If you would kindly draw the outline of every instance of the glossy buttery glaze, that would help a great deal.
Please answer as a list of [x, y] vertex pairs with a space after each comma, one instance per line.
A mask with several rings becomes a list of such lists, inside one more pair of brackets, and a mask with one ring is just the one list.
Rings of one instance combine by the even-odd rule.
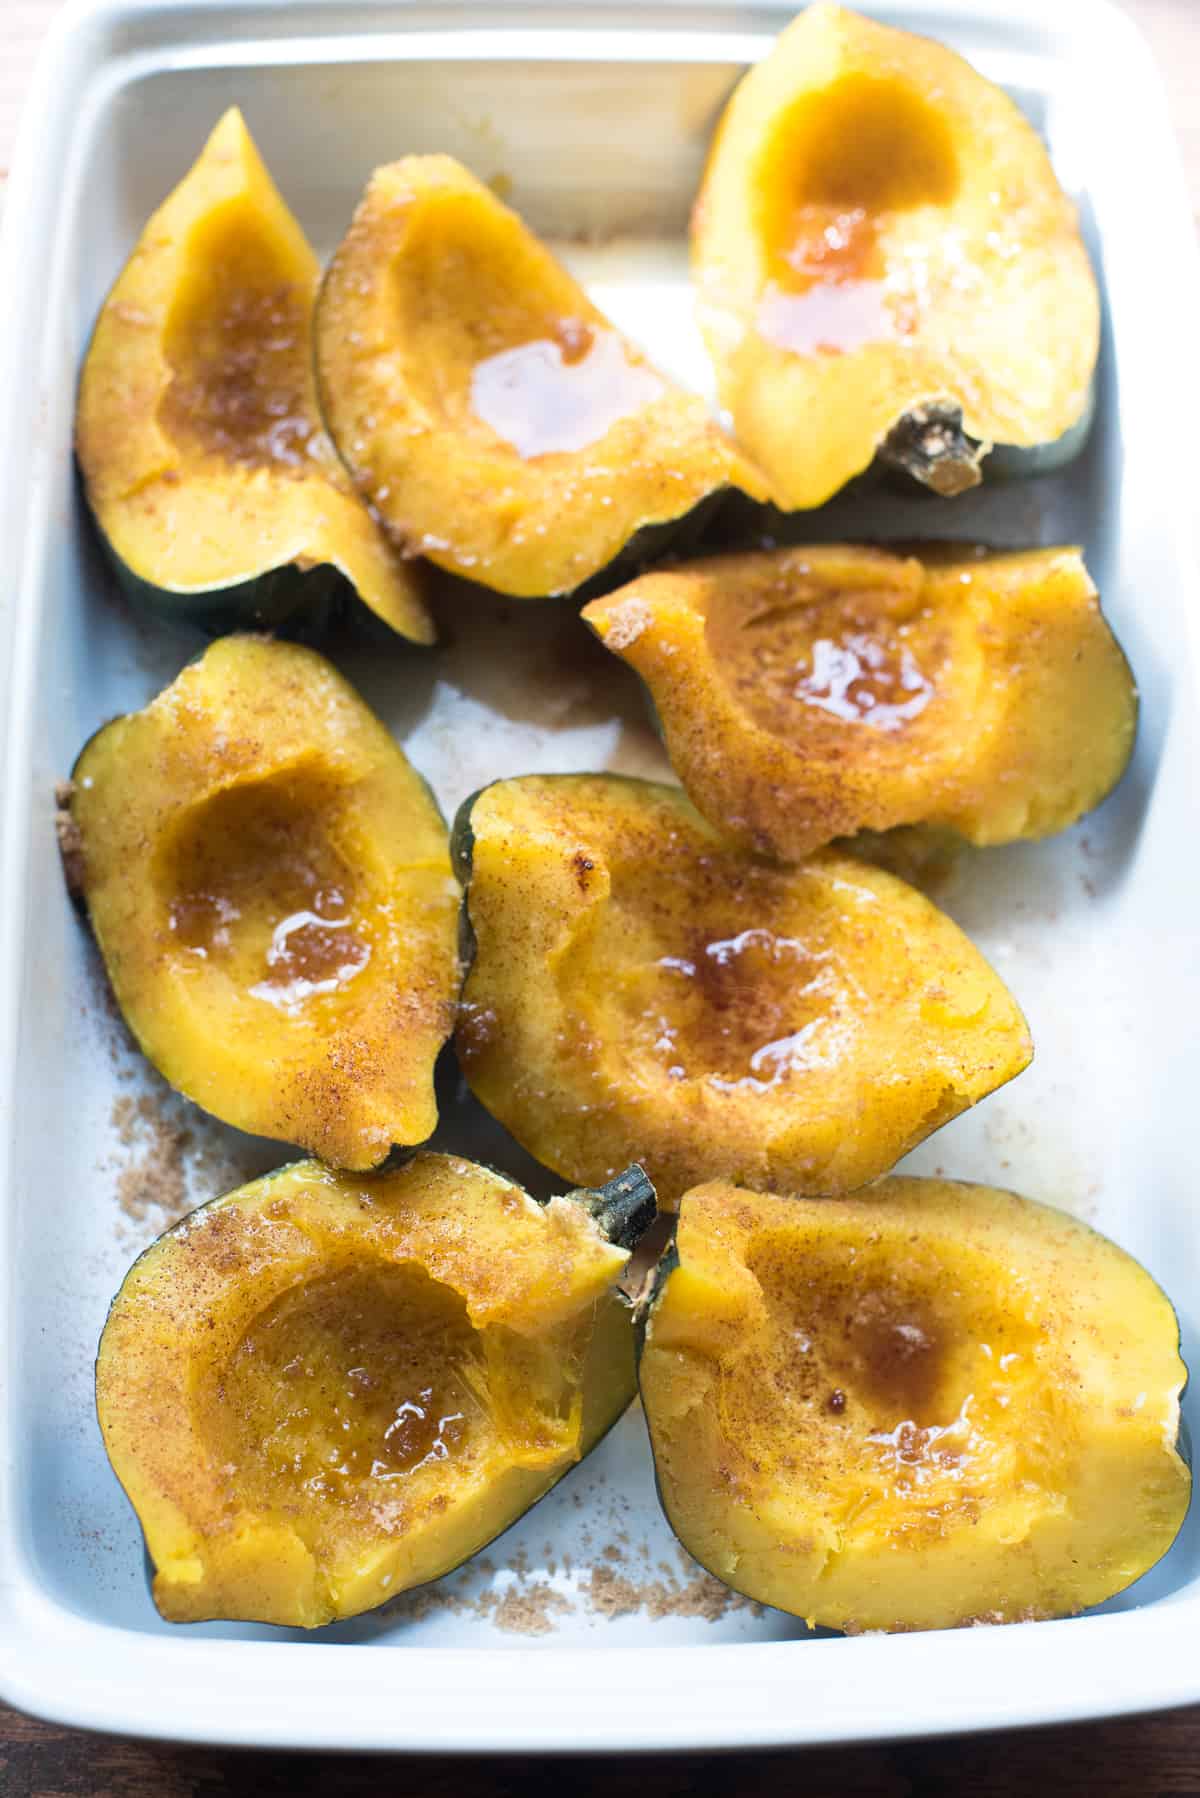
[[598, 442], [620, 421], [631, 417], [662, 395], [667, 385], [653, 369], [632, 359], [618, 334], [575, 319], [560, 319], [548, 337], [534, 339], [484, 358], [472, 370], [470, 402], [472, 412], [526, 459], [546, 454], [578, 452]]

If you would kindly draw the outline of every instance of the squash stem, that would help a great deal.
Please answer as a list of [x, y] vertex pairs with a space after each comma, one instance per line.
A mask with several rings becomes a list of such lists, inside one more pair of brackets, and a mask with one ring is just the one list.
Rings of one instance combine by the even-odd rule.
[[569, 1194], [570, 1198], [587, 1210], [608, 1240], [618, 1247], [632, 1250], [656, 1219], [658, 1212], [655, 1189], [641, 1166], [633, 1164], [613, 1180], [596, 1189], [582, 1189]]

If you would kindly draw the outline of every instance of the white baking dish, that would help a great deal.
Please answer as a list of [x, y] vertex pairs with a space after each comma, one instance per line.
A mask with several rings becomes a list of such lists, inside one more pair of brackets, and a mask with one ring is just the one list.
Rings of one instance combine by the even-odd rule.
[[[0, 1690], [12, 1703], [75, 1725], [183, 1738], [317, 1748], [593, 1750], [805, 1743], [1061, 1720], [1200, 1700], [1200, 1516], [1154, 1573], [1099, 1614], [1065, 1622], [893, 1638], [817, 1639], [778, 1614], [604, 1618], [585, 1600], [589, 1566], [611, 1542], [620, 1573], [676, 1562], [653, 1498], [640, 1417], [633, 1412], [599, 1452], [453, 1589], [471, 1600], [548, 1582], [564, 1600], [543, 1636], [515, 1637], [475, 1609], [369, 1617], [310, 1637], [237, 1625], [169, 1629], [149, 1604], [137, 1527], [104, 1459], [91, 1405], [91, 1359], [108, 1299], [156, 1220], [133, 1226], [116, 1208], [112, 1105], [141, 1078], [104, 1008], [94, 955], [63, 891], [51, 826], [53, 784], [97, 723], [148, 698], [197, 647], [192, 636], [138, 626], [117, 603], [82, 516], [69, 454], [76, 368], [97, 306], [148, 213], [188, 165], [222, 107], [237, 99], [299, 217], [321, 246], [335, 242], [370, 167], [409, 149], [450, 149], [486, 176], [508, 175], [516, 204], [545, 232], [601, 241], [568, 252], [619, 319], [682, 378], [708, 379], [691, 327], [681, 237], [708, 132], [741, 66], [764, 51], [790, 9], [772, 4], [531, 5], [93, 0], [62, 17], [36, 79], [8, 199], [0, 354], [0, 668], [8, 693], [0, 921], [0, 1103], [3, 1107], [3, 1454], [0, 1463]], [[1064, 475], [955, 501], [830, 508], [813, 530], [975, 537], [1006, 544], [1081, 540], [1141, 683], [1144, 715], [1135, 766], [1103, 811], [1057, 842], [975, 856], [943, 899], [997, 963], [1028, 1011], [1039, 1053], [1034, 1070], [920, 1150], [911, 1165], [1011, 1185], [1091, 1217], [1149, 1266], [1178, 1303], [1188, 1352], [1200, 1317], [1200, 1259], [1189, 1129], [1200, 968], [1196, 947], [1198, 698], [1192, 525], [1196, 388], [1191, 358], [1200, 300], [1190, 218], [1163, 102], [1145, 50], [1123, 17], [1101, 0], [888, 0], [871, 11], [947, 39], [1011, 89], [1047, 134], [1063, 180], [1078, 193], [1109, 303], [1098, 420], [1088, 454]], [[427, 658], [351, 657], [347, 668], [396, 728], [448, 807], [484, 778], [533, 768], [660, 767], [627, 687], [604, 685], [538, 611], [494, 605], [464, 615], [456, 646]], [[512, 1147], [450, 1104], [445, 1140], [504, 1162]], [[216, 1130], [246, 1171], [284, 1157]]]

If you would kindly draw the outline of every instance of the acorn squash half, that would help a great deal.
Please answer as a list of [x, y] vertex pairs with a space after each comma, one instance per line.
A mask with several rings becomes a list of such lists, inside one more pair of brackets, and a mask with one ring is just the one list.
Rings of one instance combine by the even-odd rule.
[[1191, 1479], [1181, 1451], [1179, 1399], [1186, 1377], [1173, 1307], [1146, 1271], [1114, 1244], [1063, 1212], [991, 1188], [895, 1176], [851, 1198], [811, 1201], [756, 1195], [716, 1181], [686, 1195], [645, 1323], [639, 1375], [662, 1503], [683, 1546], [717, 1577], [759, 1601], [840, 1631], [922, 1629], [1062, 1616], [1104, 1601], [1144, 1574], [1171, 1546], [1187, 1511]]
[[919, 822], [945, 827], [980, 845], [1044, 836], [1071, 825], [1116, 786], [1133, 750], [1138, 700], [1128, 665], [1105, 620], [1079, 551], [1068, 548], [989, 556], [959, 549], [904, 556], [878, 549], [833, 545], [720, 557], [645, 576], [582, 613], [604, 642], [643, 676], [658, 714], [673, 767], [702, 814], [747, 845], [794, 860], [833, 838]]
[[632, 1311], [615, 1285], [633, 1245], [655, 1216], [653, 1192], [637, 1168], [602, 1193], [577, 1193], [539, 1205], [505, 1177], [454, 1156], [421, 1153], [396, 1172], [349, 1178], [312, 1162], [296, 1164], [211, 1202], [160, 1238], [127, 1274], [101, 1337], [96, 1370], [97, 1411], [110, 1460], [138, 1515], [154, 1563], [154, 1602], [168, 1620], [245, 1619], [310, 1628], [360, 1613], [454, 1568], [514, 1522], [592, 1447], [623, 1412], [635, 1392]]
[[393, 1145], [423, 1142], [436, 1126], [433, 1061], [451, 1029], [460, 976], [456, 939], [459, 893], [450, 869], [446, 829], [429, 790], [380, 722], [328, 662], [311, 650], [258, 637], [232, 636], [216, 642], [143, 711], [113, 721], [88, 741], [74, 769], [69, 803], [72, 863], [121, 1011], [147, 1057], [172, 1084], [218, 1117], [244, 1130], [301, 1145], [332, 1164], [361, 1169], [381, 1163]]
[[517, 215], [455, 160], [440, 156], [411, 156], [376, 171], [325, 277], [317, 305], [315, 335], [319, 395], [330, 435], [359, 486], [400, 544], [453, 572], [515, 597], [567, 594], [658, 547], [688, 515], [732, 486], [765, 498], [762, 480], [712, 421], [702, 400], [672, 387], [612, 325]]
[[1042, 141], [1011, 100], [946, 47], [822, 2], [807, 8], [739, 84], [719, 124], [693, 215], [692, 242], [700, 321], [738, 439], [766, 472], [782, 505], [794, 509], [819, 506], [880, 455], [942, 495], [977, 484], [981, 462], [995, 444], [1013, 472], [1036, 472], [1070, 458], [1082, 445], [1089, 420], [1100, 316], [1097, 288], [1071, 203], [1060, 188]]
[[194, 166], [150, 220], [101, 311], [84, 363], [76, 417], [76, 448], [91, 509], [124, 584], [137, 600], [212, 632], [310, 619], [348, 582], [365, 604], [399, 634], [421, 644], [433, 641], [422, 576], [396, 552], [349, 482], [320, 422], [311, 364], [311, 318], [320, 265], [258, 154], [238, 109], [223, 115]]
[[507, 779], [486, 788], [460, 810], [452, 838], [474, 948], [456, 1034], [458, 1058], [476, 1096], [540, 1162], [571, 1179], [594, 1185], [637, 1154], [666, 1208], [696, 1181], [721, 1175], [755, 1186], [813, 1193], [848, 1190], [882, 1173], [926, 1135], [1023, 1069], [1032, 1054], [1026, 1023], [1003, 983], [959, 929], [915, 889], [851, 857], [828, 853], [794, 869], [775, 867], [726, 844], [676, 788], [612, 775]]

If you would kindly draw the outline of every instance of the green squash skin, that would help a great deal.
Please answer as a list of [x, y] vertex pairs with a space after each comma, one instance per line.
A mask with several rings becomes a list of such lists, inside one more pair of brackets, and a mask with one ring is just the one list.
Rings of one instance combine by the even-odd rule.
[[1086, 403], [1079, 419], [1060, 437], [1046, 444], [1026, 448], [1001, 444], [995, 444], [983, 464], [985, 480], [1001, 481], [1028, 479], [1055, 472], [1066, 466], [1080, 455], [1085, 447], [1093, 424], [1097, 405], [1097, 380], [1094, 373], [1088, 388]]
[[472, 808], [486, 787], [468, 796], [459, 806], [449, 833], [449, 849], [452, 873], [462, 889], [463, 897], [459, 915], [458, 953], [463, 972], [463, 986], [477, 956], [477, 937], [469, 915], [468, 896], [472, 875], [475, 835], [470, 821]]
[[[581, 1189], [563, 1196], [581, 1203], [597, 1223], [605, 1237], [619, 1247], [632, 1249], [658, 1216], [654, 1188], [640, 1167], [635, 1164], [598, 1189]], [[438, 1584], [517, 1527], [527, 1514], [588, 1458], [624, 1416], [637, 1393], [632, 1393], [625, 1406], [614, 1414], [589, 1444], [578, 1461], [562, 1470], [525, 1512], [434, 1581], [406, 1589], [391, 1601], [393, 1605]], [[241, 1192], [240, 1186], [206, 1201], [165, 1230], [134, 1259], [106, 1311], [105, 1325], [129, 1278], [147, 1255], [191, 1225], [198, 1213]], [[323, 1629], [335, 1629], [386, 1613], [386, 1606], [303, 1632], [305, 1639], [319, 1637]], [[142, 1543], [143, 1579], [152, 1604], [156, 1569], [143, 1534]], [[254, 1184], [273, 1183], [294, 1172], [311, 1158], [284, 1164], [257, 1179]], [[99, 1372], [99, 1352], [93, 1360], [93, 1406], [99, 1416], [96, 1389]], [[635, 1309], [634, 1302], [617, 1289], [614, 1294], [617, 1302]], [[293, 1629], [291, 1624], [270, 1627]], [[136, 1509], [128, 1500], [140, 1527]], [[635, 1370], [638, 1351], [635, 1338]], [[413, 1147], [405, 1156], [419, 1152]]]
[[[679, 1217], [677, 1213], [672, 1220], [672, 1233], [645, 1291], [635, 1304], [635, 1355], [641, 1396], [641, 1366], [651, 1314], [662, 1296], [671, 1275], [680, 1264], [676, 1237]], [[709, 1576], [750, 1602], [773, 1609], [769, 1602], [738, 1587], [698, 1559], [691, 1547], [676, 1530], [668, 1508], [659, 1475], [650, 1418], [643, 1398], [642, 1407], [654, 1469], [655, 1492], [665, 1520], [683, 1549]], [[1185, 1369], [1185, 1378], [1179, 1394], [1180, 1411], [1174, 1449], [1189, 1470], [1193, 1465], [1190, 1430], [1182, 1406], [1190, 1386], [1190, 1370], [1182, 1352], [1182, 1337], [1178, 1314], [1162, 1287], [1155, 1280], [1154, 1284], [1167, 1302], [1175, 1319], [1175, 1345]], [[1153, 1573], [1177, 1541], [1190, 1514], [1190, 1500], [1175, 1536], [1158, 1561], [1126, 1586], [1111, 1594], [1110, 1599], [1116, 1597]], [[816, 1625], [809, 1633], [814, 1637], [837, 1637], [843, 1632]]]
[[97, 542], [122, 594], [140, 614], [150, 620], [193, 627], [212, 639], [241, 631], [268, 632], [317, 647], [350, 623], [376, 642], [422, 649], [436, 648], [436, 638], [425, 644], [396, 632], [361, 600], [352, 582], [336, 567], [326, 562], [306, 567], [291, 562], [247, 575], [244, 579], [208, 588], [181, 590], [163, 587], [136, 573], [116, 552], [90, 500], [83, 471], [76, 456], [75, 469], [80, 493]]
[[329, 563], [306, 568], [288, 563], [221, 586], [186, 592], [163, 587], [140, 576], [119, 557], [90, 502], [83, 472], [76, 457], [78, 487], [98, 543], [122, 593], [139, 612], [150, 619], [194, 627], [212, 638], [242, 630], [280, 632], [287, 628], [291, 637], [316, 642], [347, 614], [358, 599], [351, 582]]
[[105, 555], [124, 594], [139, 611], [156, 620], [191, 626], [214, 638], [246, 630], [281, 634], [310, 643], [325, 639], [333, 625], [343, 619], [357, 594], [342, 573], [327, 563], [307, 570], [290, 563], [231, 585], [192, 592], [180, 592], [155, 586], [124, 565], [104, 538]]

